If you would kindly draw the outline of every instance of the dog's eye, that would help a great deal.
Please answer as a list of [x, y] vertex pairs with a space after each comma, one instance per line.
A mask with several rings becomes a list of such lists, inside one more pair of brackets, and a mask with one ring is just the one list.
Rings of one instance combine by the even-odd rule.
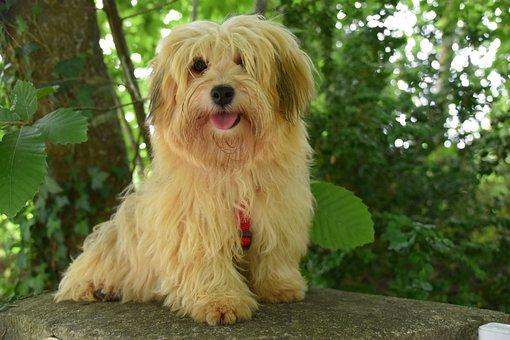
[[207, 69], [207, 65], [205, 61], [202, 59], [200, 58], [195, 60], [192, 66], [193, 71], [198, 73], [202, 73], [203, 71]]

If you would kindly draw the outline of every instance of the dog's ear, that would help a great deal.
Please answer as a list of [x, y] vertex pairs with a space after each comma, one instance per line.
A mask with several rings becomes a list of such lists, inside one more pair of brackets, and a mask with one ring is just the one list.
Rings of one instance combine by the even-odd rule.
[[156, 58], [151, 62], [152, 72], [149, 81], [150, 115], [150, 120], [156, 127], [163, 124], [168, 125], [173, 110], [175, 105], [175, 96], [177, 89], [177, 85], [172, 76], [170, 75], [164, 62]]
[[309, 57], [300, 48], [296, 38], [292, 33], [282, 26], [274, 23], [268, 22], [272, 27], [272, 39], [274, 47], [276, 51], [276, 63], [277, 71], [276, 88], [280, 103], [280, 109], [284, 114], [286, 119], [292, 122], [297, 121], [304, 113], [307, 109], [314, 94], [313, 65]]

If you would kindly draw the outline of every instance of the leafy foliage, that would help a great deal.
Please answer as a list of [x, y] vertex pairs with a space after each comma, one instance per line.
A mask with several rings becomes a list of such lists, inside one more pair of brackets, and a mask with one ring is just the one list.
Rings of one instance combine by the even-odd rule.
[[[6, 132], [0, 143], [0, 158], [5, 165], [0, 168], [0, 192], [4, 193], [0, 196], [0, 211], [11, 218], [25, 205], [27, 201], [33, 198], [39, 186], [43, 181], [47, 173], [45, 142], [64, 144], [69, 143], [79, 143], [87, 140], [87, 120], [82, 114], [71, 109], [59, 109], [42, 117], [30, 126], [33, 116], [37, 109], [37, 102], [38, 92], [30, 82], [18, 81], [14, 87], [11, 95], [12, 109], [0, 108], [0, 124]], [[41, 91], [40, 90], [39, 98], [52, 92], [47, 90]]]
[[[313, 246], [304, 267], [312, 284], [350, 290], [371, 292], [481, 306], [509, 311], [510, 286], [508, 282], [510, 255], [504, 250], [510, 237], [509, 190], [508, 126], [509, 118], [508, 84], [507, 59], [509, 48], [508, 27], [502, 24], [510, 15], [497, 1], [458, 1], [446, 2], [424, 1], [347, 1], [337, 4], [302, 0], [298, 1], [281, 1], [280, 10], [284, 13], [283, 21], [296, 32], [321, 73], [319, 95], [312, 108], [309, 120], [311, 142], [316, 152], [314, 177], [343, 186], [360, 196], [374, 214], [376, 235], [374, 244], [349, 251], [333, 251]], [[483, 63], [478, 58], [490, 51], [494, 61]]]
[[87, 119], [81, 113], [68, 108], [61, 108], [46, 115], [37, 121], [34, 125], [41, 133], [44, 138], [49, 142], [58, 144], [77, 143], [85, 142], [87, 139]]
[[29, 82], [23, 81], [18, 81], [15, 86], [12, 92], [12, 111], [19, 115], [22, 120], [28, 121], [33, 116], [36, 111], [37, 107], [37, 92], [33, 86]]
[[0, 108], [0, 123], [3, 122], [5, 123], [10, 122], [17, 121], [21, 119], [19, 115], [17, 113], [5, 108]]
[[48, 86], [44, 87], [36, 89], [37, 93], [37, 98], [38, 100], [46, 97], [56, 92], [58, 88], [58, 86]]
[[0, 168], [0, 191], [2, 194], [0, 197], [0, 203], [1, 211], [8, 216], [14, 216], [25, 204], [29, 200], [34, 196], [35, 190], [43, 181], [47, 173], [47, 168], [44, 142], [40, 132], [36, 128], [30, 127], [21, 127], [20, 129], [6, 134], [3, 138], [0, 144], [0, 157], [6, 164]]
[[367, 208], [361, 201], [349, 191], [343, 188], [335, 186], [329, 183], [321, 182], [312, 182], [312, 192], [316, 200], [314, 219], [311, 233], [311, 237], [314, 242], [322, 247], [333, 250], [339, 249], [348, 250], [374, 241], [374, 236], [373, 223]]

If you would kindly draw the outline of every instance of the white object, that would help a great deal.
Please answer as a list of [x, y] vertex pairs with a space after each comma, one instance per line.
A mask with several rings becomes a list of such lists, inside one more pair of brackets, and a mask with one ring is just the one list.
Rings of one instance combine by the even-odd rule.
[[478, 332], [479, 340], [510, 340], [510, 324], [494, 323], [488, 323], [483, 325], [478, 328]]

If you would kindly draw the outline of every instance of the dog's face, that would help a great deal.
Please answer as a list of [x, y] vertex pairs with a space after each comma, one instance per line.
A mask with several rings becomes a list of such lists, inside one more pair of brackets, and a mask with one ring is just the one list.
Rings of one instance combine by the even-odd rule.
[[161, 42], [159, 55], [154, 60], [150, 86], [152, 115], [157, 137], [172, 151], [201, 166], [228, 168], [266, 157], [272, 157], [264, 148], [272, 142], [280, 141], [286, 129], [291, 129], [293, 125], [301, 123], [301, 116], [309, 103], [313, 92], [312, 66], [309, 58], [299, 48], [294, 36], [281, 25], [253, 16], [238, 16], [230, 19], [220, 25], [210, 22], [195, 22], [176, 28]]

